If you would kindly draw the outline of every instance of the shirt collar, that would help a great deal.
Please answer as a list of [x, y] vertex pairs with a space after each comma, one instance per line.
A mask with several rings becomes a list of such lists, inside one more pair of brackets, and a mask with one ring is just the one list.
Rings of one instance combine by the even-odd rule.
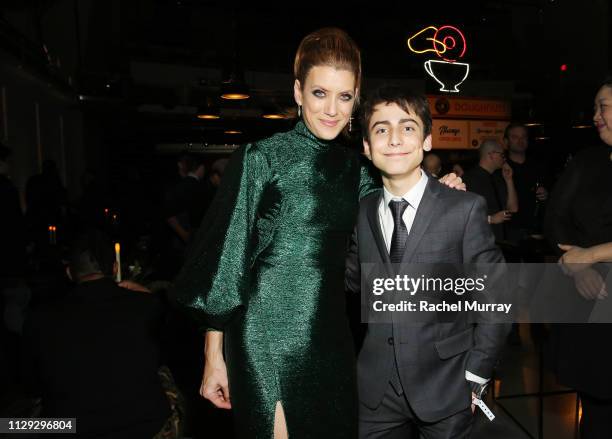
[[421, 176], [418, 182], [406, 193], [401, 197], [396, 196], [392, 194], [383, 186], [383, 207], [385, 210], [385, 214], [389, 213], [389, 202], [393, 200], [399, 200], [403, 199], [409, 202], [412, 207], [417, 210], [424, 193], [428, 180], [427, 174], [420, 169]]

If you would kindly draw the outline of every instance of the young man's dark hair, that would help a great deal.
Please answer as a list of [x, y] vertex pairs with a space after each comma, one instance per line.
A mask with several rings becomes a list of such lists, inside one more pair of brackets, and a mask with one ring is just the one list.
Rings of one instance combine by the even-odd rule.
[[75, 281], [84, 276], [92, 274], [101, 274], [105, 276], [112, 276], [115, 258], [113, 244], [109, 238], [102, 232], [93, 228], [79, 232], [74, 238], [69, 255], [69, 266], [71, 275]]
[[424, 138], [431, 133], [432, 123], [431, 113], [427, 99], [424, 95], [417, 94], [398, 86], [389, 85], [378, 88], [370, 94], [362, 106], [361, 115], [361, 124], [364, 139], [369, 142], [369, 123], [376, 106], [382, 103], [389, 104], [395, 103], [403, 110], [407, 113], [413, 112], [420, 118], [423, 123], [424, 133]]

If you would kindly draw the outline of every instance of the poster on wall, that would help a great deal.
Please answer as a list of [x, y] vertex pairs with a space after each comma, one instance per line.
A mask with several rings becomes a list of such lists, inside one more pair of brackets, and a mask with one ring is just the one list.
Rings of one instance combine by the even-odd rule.
[[470, 144], [469, 139], [469, 126], [467, 121], [456, 120], [434, 119], [432, 127], [432, 144], [434, 149], [464, 149], [468, 148]]
[[483, 141], [489, 139], [493, 139], [502, 144], [504, 131], [509, 122], [505, 121], [469, 120], [471, 121], [448, 119], [434, 119], [432, 127], [432, 144], [434, 149], [478, 149]]
[[499, 144], [503, 144], [503, 135], [505, 129], [509, 123], [508, 121], [469, 121], [470, 131], [470, 147], [475, 149], [480, 147], [481, 143], [486, 140], [491, 139], [496, 140]]
[[502, 100], [475, 98], [459, 98], [447, 96], [440, 96], [428, 95], [428, 100], [433, 118], [455, 118], [478, 119], [505, 120], [511, 118], [511, 103], [507, 101]]

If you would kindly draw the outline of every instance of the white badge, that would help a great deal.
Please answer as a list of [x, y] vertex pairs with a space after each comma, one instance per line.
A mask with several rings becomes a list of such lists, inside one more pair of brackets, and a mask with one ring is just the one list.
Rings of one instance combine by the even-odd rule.
[[495, 416], [485, 403], [485, 402], [480, 399], [476, 398], [473, 398], [472, 401], [473, 404], [479, 407], [489, 420], [489, 421], [493, 421], [495, 418]]

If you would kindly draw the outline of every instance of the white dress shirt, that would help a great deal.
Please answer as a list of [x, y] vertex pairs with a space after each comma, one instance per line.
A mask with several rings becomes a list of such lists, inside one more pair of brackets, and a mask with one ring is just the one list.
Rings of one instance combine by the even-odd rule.
[[[380, 202], [378, 212], [381, 228], [385, 244], [388, 252], [390, 251], [392, 237], [394, 229], [394, 225], [393, 214], [388, 204], [393, 200], [398, 201], [405, 200], [410, 204], [403, 213], [402, 218], [409, 234], [411, 230], [417, 211], [427, 185], [428, 179], [427, 175], [421, 170], [421, 176], [418, 182], [406, 193], [400, 197], [394, 195], [389, 192], [386, 187], [383, 187], [383, 196]], [[466, 370], [465, 375], [466, 380], [482, 384], [486, 384], [489, 380], [476, 375]]]

